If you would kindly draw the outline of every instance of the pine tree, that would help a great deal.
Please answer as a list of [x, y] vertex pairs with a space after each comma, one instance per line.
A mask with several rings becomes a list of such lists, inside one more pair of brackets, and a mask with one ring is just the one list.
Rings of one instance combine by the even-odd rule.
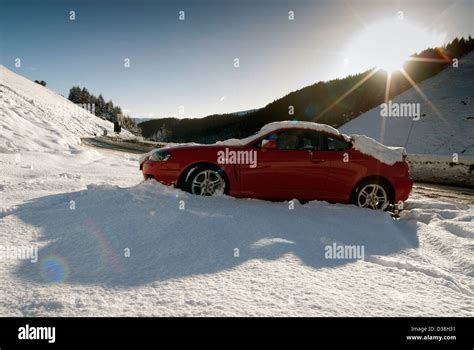
[[72, 102], [76, 104], [81, 103], [81, 90], [79, 86], [74, 86], [70, 89], [68, 99]]
[[81, 92], [81, 102], [79, 103], [86, 104], [90, 103], [90, 98], [91, 96], [88, 90], [84, 87]]
[[100, 117], [105, 119], [105, 111], [106, 113], [105, 107], [106, 103], [102, 95], [103, 94], [99, 94], [98, 99], [97, 97], [96, 113], [97, 111], [96, 115]]
[[106, 119], [110, 121], [115, 122], [116, 120], [113, 113], [113, 105], [112, 101], [108, 101], [105, 105], [105, 111], [104, 116], [105, 114], [105, 119]]

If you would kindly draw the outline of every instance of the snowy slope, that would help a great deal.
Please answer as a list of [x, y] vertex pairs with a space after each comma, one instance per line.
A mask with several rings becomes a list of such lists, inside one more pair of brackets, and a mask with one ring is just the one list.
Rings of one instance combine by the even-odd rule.
[[364, 134], [389, 146], [406, 146], [408, 154], [420, 154], [451, 155], [455, 153], [462, 155], [474, 155], [474, 51], [461, 59], [458, 68], [449, 67], [437, 75], [417, 85], [440, 113], [438, 115], [413, 87], [393, 99], [394, 103], [420, 103], [421, 115], [420, 120], [415, 121], [407, 117], [380, 117], [381, 108], [377, 107], [352, 120], [340, 128], [341, 132], [349, 134]]
[[0, 152], [37, 151], [64, 151], [76, 149], [82, 136], [101, 135], [104, 129], [108, 130], [109, 134], [113, 132], [113, 124], [96, 117], [54, 92], [21, 76], [16, 74], [0, 65]]

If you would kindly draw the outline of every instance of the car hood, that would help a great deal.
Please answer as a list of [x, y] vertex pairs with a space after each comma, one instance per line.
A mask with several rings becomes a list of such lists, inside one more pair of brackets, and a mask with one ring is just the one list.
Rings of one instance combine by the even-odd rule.
[[237, 149], [243, 147], [241, 146], [228, 144], [224, 142], [221, 142], [213, 144], [199, 144], [195, 143], [175, 144], [169, 144], [164, 147], [160, 148], [153, 149], [147, 153], [143, 154], [139, 157], [139, 163], [141, 164], [145, 161], [155, 152], [161, 150], [167, 151], [175, 153], [176, 152], [184, 152], [192, 150], [207, 149], [205, 150], [213, 149], [217, 150], [226, 148], [233, 149]]

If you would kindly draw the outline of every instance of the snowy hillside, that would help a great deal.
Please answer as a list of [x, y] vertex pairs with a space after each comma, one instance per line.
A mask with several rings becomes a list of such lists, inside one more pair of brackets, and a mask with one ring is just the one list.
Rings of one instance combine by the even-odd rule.
[[1, 95], [0, 102], [0, 152], [35, 151], [65, 151], [77, 148], [81, 136], [101, 135], [104, 129], [108, 130], [110, 135], [113, 131], [113, 124], [89, 113], [84, 109], [77, 106], [62, 96], [11, 71], [0, 65], [0, 91]]
[[413, 87], [393, 99], [393, 103], [420, 103], [420, 120], [414, 120], [408, 117], [380, 117], [381, 108], [377, 107], [352, 120], [340, 128], [341, 132], [349, 134], [364, 134], [377, 140], [389, 146], [406, 146], [408, 154], [450, 155], [454, 154], [474, 156], [474, 51], [461, 59], [458, 68], [449, 67], [437, 75], [417, 85], [437, 110], [437, 112], [426, 102]]

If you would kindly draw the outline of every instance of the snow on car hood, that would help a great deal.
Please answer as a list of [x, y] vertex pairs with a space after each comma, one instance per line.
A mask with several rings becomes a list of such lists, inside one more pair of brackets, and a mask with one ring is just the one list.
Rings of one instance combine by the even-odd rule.
[[[167, 149], [174, 149], [193, 146], [243, 146], [256, 139], [275, 130], [293, 128], [313, 130], [333, 135], [342, 137], [348, 142], [352, 142], [355, 149], [362, 153], [373, 157], [384, 163], [391, 165], [399, 161], [402, 161], [405, 154], [405, 148], [401, 147], [388, 147], [365, 135], [353, 135], [349, 136], [341, 133], [336, 129], [328, 125], [311, 122], [301, 121], [282, 121], [278, 122], [273, 122], [265, 125], [255, 134], [243, 139], [230, 139], [217, 142], [213, 144], [184, 143], [176, 144], [169, 144], [160, 150]], [[148, 157], [159, 149], [154, 149], [149, 152], [144, 154], [138, 158], [141, 165]]]

